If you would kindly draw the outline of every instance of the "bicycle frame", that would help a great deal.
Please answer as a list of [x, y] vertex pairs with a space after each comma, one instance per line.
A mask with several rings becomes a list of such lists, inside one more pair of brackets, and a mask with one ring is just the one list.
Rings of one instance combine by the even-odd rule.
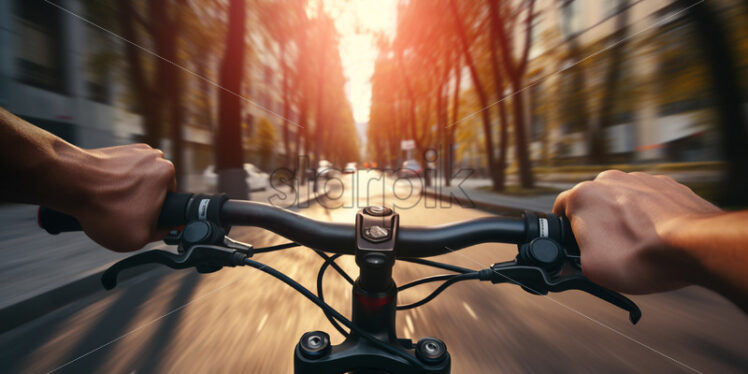
[[[369, 207], [358, 211], [356, 218], [356, 263], [360, 270], [359, 277], [353, 285], [352, 306], [352, 323], [376, 338], [416, 358], [421, 365], [417, 368], [399, 356], [372, 346], [371, 342], [362, 338], [352, 330], [344, 342], [336, 346], [330, 346], [329, 335], [319, 331], [308, 332], [302, 336], [294, 351], [294, 367], [296, 373], [307, 374], [323, 372], [347, 372], [352, 370], [356, 373], [371, 372], [369, 368], [376, 368], [380, 372], [412, 372], [416, 370], [423, 373], [450, 373], [450, 359], [444, 343], [434, 338], [427, 338], [418, 343], [415, 348], [409, 339], [399, 339], [396, 334], [397, 290], [392, 274], [396, 256], [396, 240], [398, 233], [399, 215], [386, 207]], [[431, 357], [424, 357], [423, 352], [428, 344], [432, 349]], [[335, 260], [328, 258], [327, 262]]]
[[[294, 368], [296, 374], [310, 374], [324, 372], [342, 373], [353, 370], [353, 373], [370, 373], [369, 369], [359, 368], [377, 368], [378, 372], [415, 372], [414, 368], [400, 357], [373, 346], [365, 339], [352, 332], [341, 344], [329, 347], [329, 351], [318, 357], [309, 354], [308, 340], [318, 336], [319, 332], [306, 333], [294, 349]], [[395, 329], [396, 319], [397, 289], [394, 282], [390, 276], [391, 287], [384, 291], [372, 292], [365, 290], [357, 281], [352, 290], [352, 322], [380, 340], [415, 356], [414, 346], [409, 339], [398, 339]], [[436, 364], [425, 365], [418, 371], [425, 373], [449, 373], [451, 360], [446, 348]], [[362, 273], [368, 271], [366, 266], [360, 267]], [[330, 345], [328, 337], [326, 344]]]

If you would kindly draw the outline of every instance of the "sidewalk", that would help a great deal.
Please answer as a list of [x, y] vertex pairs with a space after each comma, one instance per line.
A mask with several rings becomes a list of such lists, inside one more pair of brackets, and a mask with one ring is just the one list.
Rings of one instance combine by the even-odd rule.
[[465, 208], [474, 208], [498, 211], [520, 211], [529, 210], [543, 212], [550, 212], [556, 199], [557, 194], [548, 194], [533, 196], [514, 196], [503, 194], [493, 192], [478, 188], [491, 185], [490, 179], [468, 179], [459, 185], [445, 186], [441, 180], [439, 186], [424, 188], [422, 193], [430, 197], [434, 197], [443, 201], [451, 201], [453, 203]]
[[[27, 322], [84, 295], [101, 289], [99, 282], [100, 274], [113, 263], [138, 252], [128, 253], [118, 253], [107, 250], [98, 245], [82, 233], [64, 233], [57, 235], [50, 235], [38, 227], [36, 217], [37, 207], [31, 205], [9, 204], [0, 206], [0, 249], [4, 259], [0, 264], [0, 333]], [[289, 189], [284, 190], [290, 194], [284, 199], [272, 198], [280, 193], [271, 189], [260, 192], [251, 192], [250, 200], [268, 203], [272, 202], [284, 207], [294, 205], [295, 200]], [[308, 185], [300, 187], [298, 205], [315, 197]], [[151, 249], [157, 246], [164, 246], [160, 241], [150, 244], [140, 251]], [[199, 186], [188, 183], [188, 191], [200, 191]], [[130, 276], [149, 270], [146, 266], [142, 270], [130, 273]]]
[[[554, 193], [531, 196], [515, 196], [493, 192], [486, 188], [491, 186], [491, 180], [487, 178], [475, 178], [465, 180], [458, 186], [459, 180], [453, 180], [453, 186], [446, 187], [443, 179], [438, 181], [434, 187], [424, 188], [423, 193], [428, 196], [437, 198], [444, 201], [452, 201], [460, 206], [468, 208], [472, 207], [498, 211], [518, 211], [529, 210], [541, 212], [551, 212], [558, 193]], [[594, 179], [596, 173], [547, 173], [536, 175], [536, 186], [551, 187], [561, 191], [571, 188], [579, 182]], [[714, 171], [703, 171], [686, 171], [660, 172], [655, 174], [668, 175], [680, 182], [714, 182], [720, 180], [722, 173]], [[517, 184], [517, 175], [508, 175], [507, 184]]]

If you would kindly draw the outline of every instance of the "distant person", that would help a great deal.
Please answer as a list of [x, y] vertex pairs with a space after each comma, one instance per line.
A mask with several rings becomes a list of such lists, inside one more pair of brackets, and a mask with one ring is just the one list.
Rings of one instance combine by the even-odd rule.
[[[744, 310], [748, 312], [748, 211], [725, 212], [694, 194], [690, 189], [667, 177], [610, 170], [602, 173], [594, 181], [584, 182], [561, 194], [556, 201], [554, 211], [569, 217], [581, 250], [583, 271], [592, 281], [616, 291], [639, 294], [670, 290], [694, 284], [712, 289], [732, 300]], [[159, 211], [167, 192], [175, 190], [174, 168], [161, 151], [139, 144], [88, 150], [82, 149], [30, 124], [0, 108], [0, 162], [3, 174], [0, 190], [7, 200], [44, 205], [76, 217], [91, 238], [103, 246], [116, 251], [137, 250], [149, 242], [163, 238], [167, 231], [156, 227]]]

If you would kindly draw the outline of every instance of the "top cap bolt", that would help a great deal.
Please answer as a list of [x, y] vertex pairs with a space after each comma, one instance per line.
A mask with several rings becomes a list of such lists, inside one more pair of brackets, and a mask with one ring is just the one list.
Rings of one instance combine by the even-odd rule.
[[391, 209], [387, 208], [383, 206], [370, 206], [366, 208], [365, 209], [365, 213], [375, 216], [386, 216], [392, 213]]

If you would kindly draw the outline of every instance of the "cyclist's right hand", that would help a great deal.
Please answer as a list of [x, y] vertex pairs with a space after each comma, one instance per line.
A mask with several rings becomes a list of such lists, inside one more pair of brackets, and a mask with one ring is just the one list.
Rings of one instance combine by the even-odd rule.
[[649, 293], [679, 288], [697, 282], [694, 278], [700, 272], [698, 260], [685, 251], [672, 244], [671, 235], [685, 220], [721, 213], [720, 209], [698, 196], [687, 187], [666, 176], [655, 176], [643, 173], [625, 173], [614, 169], [599, 174], [594, 181], [583, 182], [559, 195], [554, 206], [554, 213], [569, 217], [581, 252], [582, 270], [589, 279], [603, 286], [620, 292], [636, 294]]
[[73, 172], [61, 177], [68, 179], [63, 185], [73, 185], [76, 191], [76, 204], [67, 209], [67, 213], [77, 218], [86, 234], [102, 246], [118, 252], [133, 251], [141, 248], [150, 241], [162, 239], [167, 233], [166, 229], [158, 229], [156, 223], [167, 192], [175, 190], [176, 186], [174, 165], [165, 159], [163, 152], [144, 144], [132, 144], [84, 151], [85, 155], [67, 161], [78, 164]]

